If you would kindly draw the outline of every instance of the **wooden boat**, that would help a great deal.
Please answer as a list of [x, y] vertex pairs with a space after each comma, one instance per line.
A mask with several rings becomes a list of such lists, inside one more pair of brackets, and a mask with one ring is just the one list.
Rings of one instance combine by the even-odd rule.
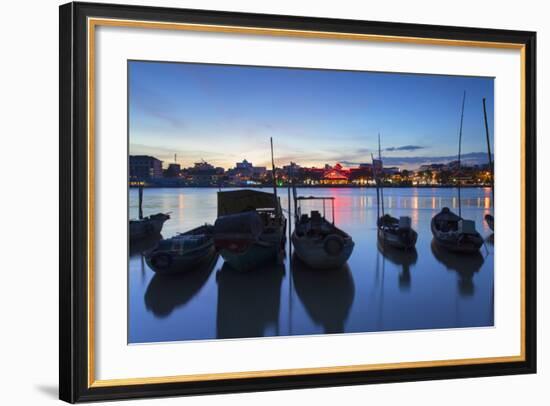
[[265, 264], [280, 260], [285, 244], [286, 219], [283, 214], [276, 188], [276, 173], [273, 155], [273, 142], [270, 138], [273, 181], [273, 193], [262, 192], [248, 189], [222, 192], [218, 192], [218, 217], [215, 223], [214, 237], [215, 245], [225, 261], [235, 269], [245, 271], [256, 269]]
[[402, 216], [398, 219], [387, 214], [386, 214], [379, 218], [377, 223], [378, 231], [378, 241], [383, 245], [387, 245], [399, 249], [407, 250], [414, 249], [418, 235], [416, 231], [411, 226], [411, 218], [408, 216]]
[[[453, 252], [460, 253], [467, 253], [472, 254], [478, 252], [484, 241], [480, 234], [476, 230], [474, 221], [463, 219], [461, 213], [461, 184], [459, 180], [458, 185], [458, 207], [459, 211], [458, 215], [452, 212], [448, 207], [445, 207], [431, 219], [431, 230], [436, 244], [441, 247]], [[465, 98], [466, 93], [464, 91], [459, 133], [458, 164], [458, 172], [461, 168], [461, 145]]]
[[143, 216], [142, 204], [143, 200], [143, 187], [139, 186], [139, 214], [138, 219], [129, 221], [129, 233], [130, 241], [134, 241], [144, 239], [149, 239], [160, 234], [164, 223], [170, 218], [169, 214], [161, 213], [154, 214], [146, 217]]
[[154, 214], [147, 217], [129, 221], [129, 230], [130, 240], [136, 240], [147, 239], [160, 234], [161, 233], [164, 222], [170, 218], [169, 214], [159, 213], [158, 214]]
[[[483, 103], [484, 121], [486, 133], [486, 137], [488, 158], [490, 173], [491, 179], [490, 177], [492, 200], [494, 206], [494, 171], [491, 152], [489, 131], [488, 127], [486, 109], [485, 98], [483, 98]], [[494, 216], [491, 214], [485, 214], [485, 220], [491, 231], [494, 231]]]
[[205, 263], [210, 263], [217, 254], [215, 248], [213, 238], [213, 226], [206, 224], [189, 231], [164, 240], [160, 241], [157, 246], [145, 255], [146, 261], [150, 268], [155, 272], [159, 274], [172, 274], [192, 271]]
[[259, 191], [245, 189], [236, 191], [218, 192], [218, 217], [214, 226], [214, 241], [216, 248], [227, 263], [237, 270], [245, 271], [255, 269], [264, 264], [276, 261], [284, 249], [285, 239], [286, 220], [283, 215], [279, 200], [273, 194]]
[[431, 219], [431, 230], [436, 244], [450, 251], [458, 253], [478, 253], [483, 243], [483, 239], [479, 233], [475, 230], [475, 222], [471, 220], [466, 220], [454, 213], [449, 208], [445, 207]]
[[488, 226], [491, 230], [492, 231], [494, 231], [494, 219], [493, 215], [489, 214], [486, 214], [484, 217], [485, 220]]
[[[334, 219], [334, 197], [297, 197], [295, 194], [295, 226], [291, 236], [291, 240], [294, 247], [296, 256], [307, 265], [312, 268], [317, 269], [340, 268], [345, 264], [353, 252], [354, 244], [352, 237], [342, 230], [335, 226]], [[301, 214], [301, 208], [299, 203], [305, 200], [319, 200], [323, 201], [323, 208], [325, 201], [330, 201], [332, 206], [332, 223], [326, 219], [324, 210], [322, 216], [319, 211], [313, 211], [309, 214]]]
[[[384, 212], [383, 186], [377, 173], [382, 170], [383, 166], [381, 155], [380, 135], [379, 133], [378, 138], [379, 159], [377, 160], [371, 155], [373, 163], [373, 168], [377, 190], [377, 237], [380, 244], [390, 246], [394, 248], [408, 250], [414, 248], [417, 240], [418, 234], [411, 226], [411, 218], [408, 216], [400, 216], [399, 219], [392, 216]], [[382, 216], [380, 216], [380, 208], [382, 212]]]

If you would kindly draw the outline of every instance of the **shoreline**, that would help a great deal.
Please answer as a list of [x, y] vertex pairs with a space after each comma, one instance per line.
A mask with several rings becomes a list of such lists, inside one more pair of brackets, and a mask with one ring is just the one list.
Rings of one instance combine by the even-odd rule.
[[[169, 188], [173, 189], [182, 188], [220, 189], [273, 189], [273, 186], [269, 185], [226, 185], [222, 186], [180, 185], [150, 185], [144, 184], [142, 188]], [[417, 185], [413, 186], [409, 185], [383, 185], [383, 189], [398, 189], [402, 188], [415, 189], [447, 189], [458, 188], [458, 185]], [[366, 185], [296, 185], [296, 188], [304, 189], [305, 188], [331, 188], [354, 189], [376, 189], [376, 186]], [[486, 185], [462, 185], [459, 187], [463, 189], [480, 188], [489, 188], [492, 186]], [[289, 187], [287, 184], [282, 186], [277, 186], [278, 189], [285, 189]], [[127, 185], [130, 189], [140, 187], [136, 185]]]

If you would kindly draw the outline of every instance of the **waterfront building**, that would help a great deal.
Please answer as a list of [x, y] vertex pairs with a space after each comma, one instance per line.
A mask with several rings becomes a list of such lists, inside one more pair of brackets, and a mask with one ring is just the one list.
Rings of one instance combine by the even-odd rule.
[[181, 175], [181, 168], [180, 164], [175, 163], [171, 163], [168, 167], [165, 172], [165, 177], [172, 177], [170, 178], [176, 177], [180, 177]]
[[151, 156], [141, 155], [129, 155], [129, 176], [131, 181], [140, 181], [152, 179], [157, 178], [161, 178], [163, 174], [162, 169], [162, 161], [156, 158]]
[[338, 162], [334, 167], [324, 166], [328, 169], [326, 169], [321, 180], [321, 184], [336, 185], [349, 184], [349, 170], [344, 169]]

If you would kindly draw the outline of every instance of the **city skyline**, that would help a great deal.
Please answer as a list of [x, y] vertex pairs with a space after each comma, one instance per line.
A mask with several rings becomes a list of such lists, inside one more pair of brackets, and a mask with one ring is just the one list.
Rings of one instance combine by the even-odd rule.
[[477, 164], [486, 162], [486, 143], [481, 99], [487, 98], [488, 121], [493, 151], [493, 79], [489, 78], [299, 69], [177, 63], [130, 61], [129, 66], [129, 143], [131, 155], [153, 155], [167, 163], [173, 162], [175, 153], [183, 168], [203, 159], [217, 166], [228, 168], [245, 158], [259, 166], [270, 166], [269, 137], [274, 139], [276, 165], [283, 166], [294, 160], [305, 166], [319, 166], [338, 162], [347, 167], [371, 162], [371, 153], [377, 154], [377, 134], [381, 132], [384, 163], [412, 170], [426, 163], [443, 163], [456, 159], [462, 95], [466, 90], [462, 150], [465, 157], [476, 155]]

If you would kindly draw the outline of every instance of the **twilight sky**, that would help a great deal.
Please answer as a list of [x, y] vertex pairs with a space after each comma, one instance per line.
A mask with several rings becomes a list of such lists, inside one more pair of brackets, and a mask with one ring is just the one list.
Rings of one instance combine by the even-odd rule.
[[152, 155], [164, 161], [165, 166], [174, 160], [175, 152], [179, 163], [186, 168], [203, 159], [214, 165], [229, 168], [245, 158], [256, 166], [270, 166], [269, 137], [273, 137], [276, 165], [281, 166], [293, 161], [303, 166], [319, 166], [341, 162], [345, 167], [371, 161], [370, 153], [377, 151], [377, 133], [381, 133], [382, 153], [386, 165], [395, 165], [410, 169], [429, 162], [443, 162], [456, 159], [462, 95], [466, 91], [462, 149], [467, 162], [486, 162], [486, 144], [482, 105], [482, 97], [486, 98], [490, 134], [493, 145], [493, 78], [446, 76], [238, 66], [157, 62], [129, 61], [129, 132], [130, 154]]

